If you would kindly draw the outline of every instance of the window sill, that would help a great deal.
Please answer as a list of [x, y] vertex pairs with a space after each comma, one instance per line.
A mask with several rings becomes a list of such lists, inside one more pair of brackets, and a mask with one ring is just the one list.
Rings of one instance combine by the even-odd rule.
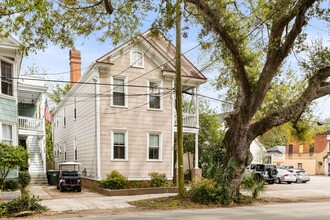
[[147, 159], [146, 163], [147, 162], [163, 162], [161, 159], [157, 160], [158, 159]]
[[111, 161], [118, 162], [128, 162], [128, 159], [111, 159]]
[[162, 107], [161, 109], [151, 108], [147, 108], [148, 111], [157, 111], [162, 112], [163, 111]]
[[16, 101], [16, 97], [14, 97], [14, 96], [1, 93], [0, 92], [0, 97], [3, 98], [8, 99], [14, 101]]
[[128, 106], [123, 106], [115, 105], [111, 105], [111, 108], [115, 108], [128, 109]]
[[144, 69], [144, 66], [134, 66], [130, 65], [131, 68]]

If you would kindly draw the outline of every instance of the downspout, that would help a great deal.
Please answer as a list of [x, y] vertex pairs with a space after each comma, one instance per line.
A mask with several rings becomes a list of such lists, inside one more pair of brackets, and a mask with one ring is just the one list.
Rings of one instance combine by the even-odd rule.
[[95, 120], [96, 128], [96, 139], [97, 157], [97, 179], [100, 180], [101, 178], [101, 153], [100, 132], [100, 96], [99, 98], [100, 90], [99, 83], [100, 69], [98, 69], [97, 74], [95, 80], [95, 97], [96, 103], [95, 107], [96, 121]]

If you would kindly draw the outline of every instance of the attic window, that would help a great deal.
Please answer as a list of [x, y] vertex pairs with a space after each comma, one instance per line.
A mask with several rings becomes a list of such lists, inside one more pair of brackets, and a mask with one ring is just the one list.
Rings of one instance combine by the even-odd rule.
[[131, 67], [135, 67], [144, 68], [144, 57], [142, 52], [134, 50], [135, 51], [131, 51], [130, 56], [130, 65]]

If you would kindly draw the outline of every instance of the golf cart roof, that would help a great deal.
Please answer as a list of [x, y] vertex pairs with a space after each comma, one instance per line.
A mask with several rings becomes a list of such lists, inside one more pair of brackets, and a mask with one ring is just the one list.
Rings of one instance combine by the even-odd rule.
[[73, 162], [62, 162], [64, 163], [60, 163], [59, 166], [68, 165], [69, 167], [69, 165], [73, 166], [77, 165], [81, 165], [81, 163]]

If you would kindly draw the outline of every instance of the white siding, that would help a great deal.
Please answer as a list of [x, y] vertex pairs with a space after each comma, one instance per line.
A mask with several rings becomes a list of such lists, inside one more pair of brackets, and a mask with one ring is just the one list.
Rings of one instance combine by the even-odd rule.
[[[95, 85], [89, 84], [81, 84], [77, 90], [73, 94], [69, 93], [68, 96], [69, 98], [63, 103], [61, 108], [57, 110], [53, 117], [53, 121], [58, 120], [58, 126], [54, 125], [54, 146], [59, 145], [61, 150], [59, 155], [55, 158], [56, 166], [56, 170], [58, 167], [58, 163], [64, 162], [64, 143], [66, 143], [65, 147], [67, 156], [66, 161], [74, 161], [74, 141], [76, 138], [77, 144], [78, 158], [77, 162], [83, 163], [79, 170], [82, 171], [85, 167], [87, 171], [87, 176], [94, 177], [96, 176], [96, 147], [95, 124]], [[63, 108], [65, 108], [66, 118], [66, 127], [63, 126]], [[74, 120], [74, 97], [76, 100], [76, 112], [77, 118]], [[92, 82], [92, 79], [83, 79], [84, 81]]]
[[[102, 83], [110, 83], [110, 77], [118, 75], [127, 77], [128, 83], [128, 108], [121, 108], [111, 107], [110, 100], [111, 95], [110, 86], [101, 86], [100, 91], [102, 94], [101, 99], [101, 177], [105, 178], [107, 174], [113, 170], [117, 170], [131, 179], [147, 179], [150, 172], [156, 172], [165, 173], [167, 177], [171, 177], [171, 166], [172, 134], [171, 130], [172, 122], [172, 109], [171, 90], [163, 89], [163, 110], [148, 110], [148, 98], [147, 94], [148, 90], [146, 86], [149, 80], [163, 81], [163, 88], [171, 88], [171, 81], [166, 81], [163, 77], [160, 69], [156, 69], [157, 65], [145, 55], [144, 60], [144, 68], [129, 68], [130, 60], [129, 51], [119, 58], [115, 60], [114, 64], [111, 68], [110, 73], [102, 73], [100, 79]], [[128, 131], [128, 161], [119, 161], [111, 160], [112, 147], [111, 144], [111, 130], [122, 129]], [[161, 154], [162, 160], [158, 161], [147, 161], [147, 136], [148, 132], [158, 132], [162, 134], [162, 150]], [[144, 74], [145, 75], [135, 80], [134, 79]], [[132, 85], [137, 85], [142, 87], [132, 87]], [[154, 71], [147, 73], [152, 70]]]

